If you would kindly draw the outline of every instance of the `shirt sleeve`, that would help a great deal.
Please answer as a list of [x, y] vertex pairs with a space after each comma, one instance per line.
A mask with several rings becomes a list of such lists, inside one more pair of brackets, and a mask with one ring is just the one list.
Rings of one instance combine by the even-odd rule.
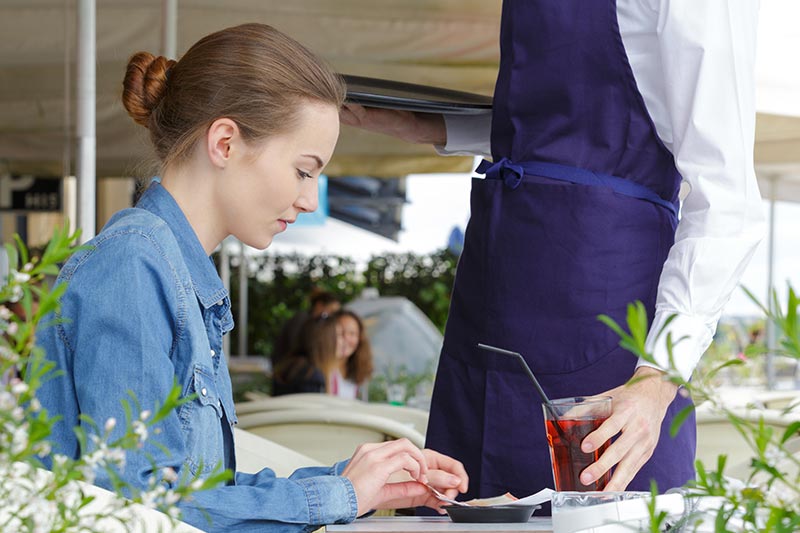
[[[664, 84], [664, 96], [672, 132], [671, 146], [678, 169], [691, 190], [682, 204], [675, 242], [663, 267], [657, 295], [656, 309], [647, 344], [659, 367], [666, 368], [670, 364], [665, 342], [667, 333], [671, 333], [673, 341], [684, 338], [673, 350], [674, 367], [687, 379], [710, 344], [719, 318], [765, 231], [764, 214], [755, 174], [753, 157], [755, 122], [755, 54], [758, 1], [697, 0], [656, 0], [660, 5], [657, 34]], [[656, 336], [671, 315], [677, 315], [657, 340]]]
[[[60, 325], [73, 353], [72, 370], [77, 400], [82, 413], [101, 425], [111, 416], [119, 421], [111, 439], [121, 436], [125, 415], [120, 402], [129, 389], [135, 395], [136, 411], [156, 408], [167, 396], [173, 386], [175, 371], [170, 355], [177, 328], [176, 318], [186, 315], [182, 306], [193, 304], [178, 294], [174, 270], [159, 251], [141, 235], [109, 238], [93, 252], [98, 255], [84, 262], [71, 281], [63, 303], [66, 322]], [[325, 524], [349, 522], [356, 518], [357, 500], [351, 481], [341, 475], [343, 462], [332, 467], [301, 469], [289, 478], [277, 478], [272, 470], [265, 469], [255, 475], [237, 474], [234, 483], [194, 494], [191, 500], [179, 503], [184, 521], [202, 529], [217, 531], [311, 531]], [[182, 477], [188, 457], [178, 411], [173, 411], [150, 430], [150, 436], [141, 451], [127, 453], [122, 478], [133, 487], [145, 489], [151, 475], [160, 480], [160, 470], [169, 466]], [[107, 488], [112, 485], [106, 473], [98, 472], [96, 483]]]
[[447, 141], [445, 146], [434, 146], [440, 155], [477, 155], [485, 157], [491, 157], [490, 137], [491, 133], [491, 112], [472, 115], [453, 115], [445, 114], [444, 117], [447, 134]]

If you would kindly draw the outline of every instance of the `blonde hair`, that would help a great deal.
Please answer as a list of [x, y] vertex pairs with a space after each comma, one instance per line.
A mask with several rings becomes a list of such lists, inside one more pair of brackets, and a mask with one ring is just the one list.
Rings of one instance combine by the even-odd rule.
[[251, 23], [225, 29], [206, 36], [193, 45], [178, 62], [146, 52], [139, 52], [130, 57], [123, 85], [122, 103], [134, 121], [148, 128], [157, 155], [163, 168], [186, 159], [191, 153], [196, 143], [217, 118], [226, 117], [236, 122], [245, 140], [255, 142], [289, 130], [296, 124], [298, 108], [305, 102], [317, 102], [341, 107], [345, 96], [344, 81], [323, 62], [298, 42], [267, 25]]

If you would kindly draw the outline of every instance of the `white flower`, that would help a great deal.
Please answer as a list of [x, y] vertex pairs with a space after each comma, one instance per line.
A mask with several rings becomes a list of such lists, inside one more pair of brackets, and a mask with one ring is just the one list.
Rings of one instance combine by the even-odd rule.
[[800, 513], [800, 501], [798, 498], [796, 490], [781, 480], [775, 480], [770, 487], [763, 487], [764, 497], [764, 502], [771, 507], [781, 509], [795, 513]]
[[15, 270], [11, 270], [11, 275], [13, 279], [16, 283], [27, 283], [31, 278], [30, 274], [26, 272], [20, 272]]
[[786, 451], [772, 443], [769, 443], [764, 453], [765, 460], [769, 466], [777, 468], [784, 460], [787, 456]]
[[0, 305], [0, 318], [7, 321], [8, 320], [13, 316], [13, 313], [4, 305]]
[[177, 473], [174, 468], [170, 467], [166, 467], [162, 469], [162, 477], [165, 482], [170, 483], [175, 483], [178, 479]]
[[140, 420], [143, 421], [147, 420], [151, 414], [151, 411], [149, 410], [143, 410], [140, 414]]
[[141, 443], [146, 440], [148, 436], [148, 429], [146, 425], [141, 421], [134, 421], [132, 425], [132, 430], [138, 437]]
[[34, 445], [33, 449], [34, 453], [40, 457], [48, 456], [51, 452], [51, 445], [49, 441], [40, 441]]
[[28, 391], [29, 387], [25, 382], [18, 379], [16, 379], [11, 382], [11, 392], [18, 397]]
[[23, 291], [22, 287], [18, 285], [14, 285], [12, 288], [12, 293], [8, 299], [11, 303], [15, 303], [19, 301], [23, 296]]
[[14, 322], [9, 322], [6, 328], [6, 332], [10, 335], [16, 335], [19, 329], [18, 323]]
[[104, 428], [106, 432], [110, 432], [113, 430], [116, 425], [116, 419], [113, 417], [111, 417], [107, 419], [105, 423]]
[[25, 272], [30, 272], [33, 268], [34, 266], [32, 262], [27, 262], [23, 267], [22, 271]]
[[15, 429], [12, 434], [11, 447], [11, 454], [16, 455], [21, 453], [28, 447], [29, 441], [29, 429], [28, 424], [22, 424]]
[[17, 404], [16, 397], [9, 392], [5, 390], [0, 390], [0, 411], [8, 411], [14, 408]]

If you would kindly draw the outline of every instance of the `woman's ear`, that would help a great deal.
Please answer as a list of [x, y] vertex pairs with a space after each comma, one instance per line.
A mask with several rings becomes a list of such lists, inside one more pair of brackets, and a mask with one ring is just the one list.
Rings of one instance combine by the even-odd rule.
[[206, 147], [208, 156], [210, 161], [213, 166], [221, 170], [225, 168], [230, 162], [232, 146], [238, 139], [240, 135], [238, 125], [232, 120], [228, 118], [219, 118], [212, 123], [208, 130], [206, 137]]

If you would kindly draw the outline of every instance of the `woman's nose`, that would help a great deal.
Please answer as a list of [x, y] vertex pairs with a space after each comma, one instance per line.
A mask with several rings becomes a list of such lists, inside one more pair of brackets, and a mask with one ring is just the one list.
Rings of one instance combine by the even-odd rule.
[[318, 180], [306, 179], [301, 186], [300, 193], [294, 205], [302, 212], [314, 212], [318, 207]]

